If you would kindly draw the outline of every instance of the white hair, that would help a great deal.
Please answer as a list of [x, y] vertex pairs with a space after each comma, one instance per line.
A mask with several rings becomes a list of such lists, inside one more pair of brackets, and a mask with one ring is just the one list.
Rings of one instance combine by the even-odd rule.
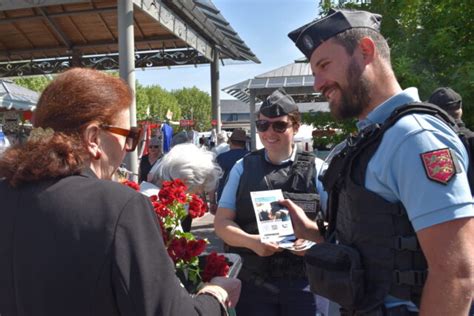
[[217, 142], [218, 144], [225, 143], [228, 141], [228, 137], [226, 132], [224, 131], [219, 131], [221, 132], [217, 133]]
[[206, 192], [210, 192], [216, 189], [222, 170], [215, 161], [215, 153], [200, 148], [193, 144], [187, 143], [174, 146], [161, 160], [155, 174], [152, 177], [152, 182], [158, 185], [160, 181], [168, 181], [180, 178], [188, 187], [189, 191], [195, 191], [202, 189]]

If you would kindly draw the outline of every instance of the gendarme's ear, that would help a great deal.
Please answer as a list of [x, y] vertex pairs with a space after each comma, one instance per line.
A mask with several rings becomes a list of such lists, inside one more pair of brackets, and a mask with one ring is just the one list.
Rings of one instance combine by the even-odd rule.
[[375, 54], [376, 47], [374, 42], [371, 38], [367, 37], [363, 37], [359, 42], [359, 47], [361, 51], [365, 64], [367, 64], [373, 61]]
[[100, 127], [96, 124], [94, 123], [87, 126], [83, 133], [83, 137], [88, 151], [92, 157], [95, 157], [99, 155], [101, 151], [99, 145], [100, 147], [100, 137], [99, 139]]

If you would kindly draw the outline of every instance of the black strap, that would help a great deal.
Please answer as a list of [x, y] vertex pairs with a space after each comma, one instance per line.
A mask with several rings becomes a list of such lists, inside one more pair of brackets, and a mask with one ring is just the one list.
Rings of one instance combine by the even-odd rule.
[[394, 270], [393, 273], [393, 282], [398, 285], [421, 286], [423, 286], [425, 282], [427, 275], [428, 271], [418, 270], [410, 270], [406, 271]]

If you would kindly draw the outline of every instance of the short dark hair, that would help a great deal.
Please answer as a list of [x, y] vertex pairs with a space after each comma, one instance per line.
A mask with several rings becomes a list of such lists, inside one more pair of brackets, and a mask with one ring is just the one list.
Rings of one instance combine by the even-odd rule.
[[354, 52], [361, 39], [365, 37], [369, 37], [373, 40], [381, 58], [390, 64], [390, 49], [386, 40], [380, 33], [374, 30], [367, 28], [352, 28], [338, 34], [333, 37], [336, 42], [345, 48], [348, 54], [352, 55]]
[[288, 113], [289, 120], [291, 121], [293, 125], [301, 125], [301, 114], [298, 110], [296, 111], [295, 111]]

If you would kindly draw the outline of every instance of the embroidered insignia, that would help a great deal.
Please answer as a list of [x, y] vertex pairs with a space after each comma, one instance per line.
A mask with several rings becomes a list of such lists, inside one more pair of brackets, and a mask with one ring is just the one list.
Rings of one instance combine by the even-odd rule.
[[446, 184], [449, 182], [456, 172], [455, 166], [450, 150], [447, 148], [441, 149], [423, 153], [422, 152], [421, 157], [428, 179], [444, 184]]

